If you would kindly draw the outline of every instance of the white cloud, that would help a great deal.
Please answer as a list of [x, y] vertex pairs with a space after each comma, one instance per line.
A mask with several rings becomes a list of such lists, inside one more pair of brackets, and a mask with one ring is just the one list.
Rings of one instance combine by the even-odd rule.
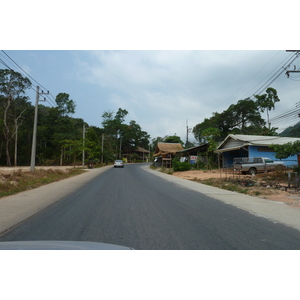
[[[222, 112], [231, 104], [250, 96], [281, 67], [283, 62], [290, 56], [284, 51], [151, 51], [91, 51], [88, 56], [78, 56], [77, 60], [78, 66], [77, 76], [83, 81], [92, 84], [94, 93], [106, 94], [102, 103], [103, 110], [111, 109], [116, 111], [120, 107], [129, 111], [128, 119], [135, 119], [152, 137], [178, 134], [184, 141], [186, 133], [186, 120], [188, 119], [191, 127], [203, 121], [205, 117], [209, 118], [213, 112]], [[278, 94], [284, 98], [291, 94], [294, 100], [300, 94], [296, 92], [294, 83], [293, 93], [285, 87], [292, 85], [283, 76], [274, 83], [274, 87], [278, 86]], [[281, 105], [286, 102], [284, 99]]]

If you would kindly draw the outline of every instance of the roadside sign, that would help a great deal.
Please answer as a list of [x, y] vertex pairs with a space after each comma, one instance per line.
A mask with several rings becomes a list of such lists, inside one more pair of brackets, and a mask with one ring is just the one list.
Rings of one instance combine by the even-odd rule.
[[198, 157], [196, 156], [190, 156], [190, 164], [196, 164]]

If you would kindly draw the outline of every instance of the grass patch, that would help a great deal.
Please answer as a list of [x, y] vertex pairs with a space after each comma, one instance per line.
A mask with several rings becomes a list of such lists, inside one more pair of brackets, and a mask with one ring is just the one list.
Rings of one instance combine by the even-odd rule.
[[226, 181], [218, 179], [209, 179], [205, 180], [202, 180], [201, 183], [212, 186], [227, 190], [244, 194], [247, 194], [249, 190], [250, 189], [240, 187], [237, 183], [233, 182]]
[[0, 197], [11, 195], [24, 191], [33, 189], [41, 186], [47, 184], [51, 183], [74, 176], [84, 173], [85, 171], [81, 169], [75, 169], [71, 168], [67, 170], [56, 170], [52, 169], [44, 170], [37, 170], [33, 173], [29, 172], [24, 172], [20, 170], [14, 172], [6, 175], [2, 175], [0, 181]]

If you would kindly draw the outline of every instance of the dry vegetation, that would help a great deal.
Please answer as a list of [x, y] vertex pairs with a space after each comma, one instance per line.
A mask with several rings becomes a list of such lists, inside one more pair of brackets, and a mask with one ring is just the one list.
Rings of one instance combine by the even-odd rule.
[[23, 191], [32, 189], [50, 183], [64, 179], [73, 176], [80, 174], [85, 171], [81, 169], [77, 169], [68, 167], [59, 167], [45, 168], [41, 167], [37, 168], [35, 172], [31, 173], [28, 167], [26, 168], [0, 168], [0, 197], [15, 194]]
[[288, 184], [287, 173], [285, 172], [273, 172], [266, 174], [258, 174], [254, 176], [246, 175], [242, 175], [238, 173], [214, 170], [210, 171], [194, 170], [189, 171], [179, 172], [167, 172], [171, 175], [205, 184], [228, 190], [237, 192], [274, 201], [282, 202], [292, 206], [300, 208], [300, 191], [294, 188], [286, 189]]

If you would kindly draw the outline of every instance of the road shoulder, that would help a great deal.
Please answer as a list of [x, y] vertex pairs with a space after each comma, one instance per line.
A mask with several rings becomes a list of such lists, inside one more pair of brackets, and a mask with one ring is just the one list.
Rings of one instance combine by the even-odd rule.
[[91, 169], [82, 174], [78, 175], [53, 183], [28, 191], [23, 192], [13, 195], [1, 198], [0, 199], [0, 233], [2, 233], [14, 226], [29, 218], [42, 210], [72, 193], [99, 175], [111, 168], [111, 166], [107, 166], [101, 168]]
[[260, 198], [229, 191], [210, 186], [184, 179], [172, 176], [152, 169], [148, 166], [142, 166], [143, 169], [165, 180], [175, 183], [185, 188], [195, 191], [243, 210], [260, 217], [266, 218], [275, 223], [281, 223], [294, 228], [300, 231], [300, 209], [289, 206], [281, 202], [276, 202]]

